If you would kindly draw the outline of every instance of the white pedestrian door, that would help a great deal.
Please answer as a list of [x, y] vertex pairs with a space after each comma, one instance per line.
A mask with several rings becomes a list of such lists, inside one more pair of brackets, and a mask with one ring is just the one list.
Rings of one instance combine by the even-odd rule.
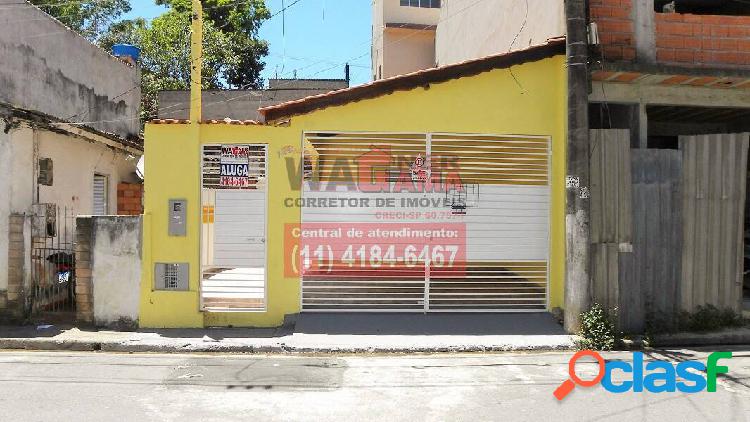
[[265, 242], [266, 196], [265, 190], [218, 190], [215, 197], [214, 246], [214, 265], [224, 267], [261, 268], [265, 265]]
[[202, 210], [202, 273], [201, 292], [203, 308], [210, 311], [263, 310], [266, 303], [266, 262], [267, 166], [266, 159], [267, 153], [265, 145], [213, 145], [204, 147], [203, 155]]

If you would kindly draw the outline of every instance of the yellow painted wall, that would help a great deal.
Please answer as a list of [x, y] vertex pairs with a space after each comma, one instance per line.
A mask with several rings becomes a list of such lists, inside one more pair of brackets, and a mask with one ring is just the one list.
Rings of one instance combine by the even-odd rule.
[[[302, 132], [313, 131], [436, 132], [550, 136], [552, 141], [551, 243], [550, 272], [550, 307], [563, 307], [565, 244], [565, 165], [566, 79], [564, 55], [544, 60], [515, 66], [511, 70], [501, 69], [412, 90], [316, 111], [306, 115], [293, 117], [288, 127], [226, 125], [146, 125], [146, 169], [144, 243], [144, 264], [140, 321], [141, 327], [266, 326], [279, 326], [285, 315], [299, 312], [300, 280], [283, 277], [283, 228], [285, 223], [300, 222], [300, 209], [283, 207], [283, 200], [288, 197], [297, 198], [300, 192], [292, 192], [286, 168], [286, 157], [293, 157], [298, 163]], [[203, 313], [199, 311], [200, 155], [200, 146], [207, 143], [264, 143], [269, 145], [269, 213], [267, 235], [268, 257], [268, 294], [267, 313]], [[153, 266], [155, 262], [190, 262], [190, 292], [153, 292]], [[170, 198], [188, 200], [188, 237], [171, 237], [167, 235], [167, 205]]]

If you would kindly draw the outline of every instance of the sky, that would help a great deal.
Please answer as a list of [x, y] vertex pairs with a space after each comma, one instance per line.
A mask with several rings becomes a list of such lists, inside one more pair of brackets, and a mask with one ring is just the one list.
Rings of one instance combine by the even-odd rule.
[[[293, 6], [294, 0], [265, 0], [272, 14], [282, 9], [282, 4], [289, 6], [285, 12], [264, 23], [260, 31], [260, 37], [269, 42], [269, 54], [265, 59], [266, 67], [262, 75], [265, 79], [277, 77], [291, 78], [295, 75], [300, 78], [344, 78], [344, 64], [349, 62], [351, 66], [351, 84], [355, 85], [367, 82], [371, 79], [370, 70], [371, 24], [372, 19], [371, 0], [300, 0]], [[152, 0], [130, 0], [133, 10], [125, 18], [142, 17], [150, 19], [162, 13], [165, 9], [154, 4]]]

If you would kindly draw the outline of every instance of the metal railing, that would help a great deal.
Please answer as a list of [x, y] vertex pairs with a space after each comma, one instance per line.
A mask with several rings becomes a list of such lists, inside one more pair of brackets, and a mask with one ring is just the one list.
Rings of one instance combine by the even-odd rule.
[[75, 310], [75, 216], [72, 211], [66, 207], [62, 208], [54, 204], [37, 204], [32, 219], [31, 267], [31, 314], [38, 314], [48, 312], [71, 312]]

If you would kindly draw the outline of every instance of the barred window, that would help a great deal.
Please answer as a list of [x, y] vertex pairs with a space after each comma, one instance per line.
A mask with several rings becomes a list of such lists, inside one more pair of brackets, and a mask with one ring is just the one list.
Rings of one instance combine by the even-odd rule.
[[415, 7], [428, 8], [441, 8], [441, 0], [401, 0], [400, 3], [401, 6]]

